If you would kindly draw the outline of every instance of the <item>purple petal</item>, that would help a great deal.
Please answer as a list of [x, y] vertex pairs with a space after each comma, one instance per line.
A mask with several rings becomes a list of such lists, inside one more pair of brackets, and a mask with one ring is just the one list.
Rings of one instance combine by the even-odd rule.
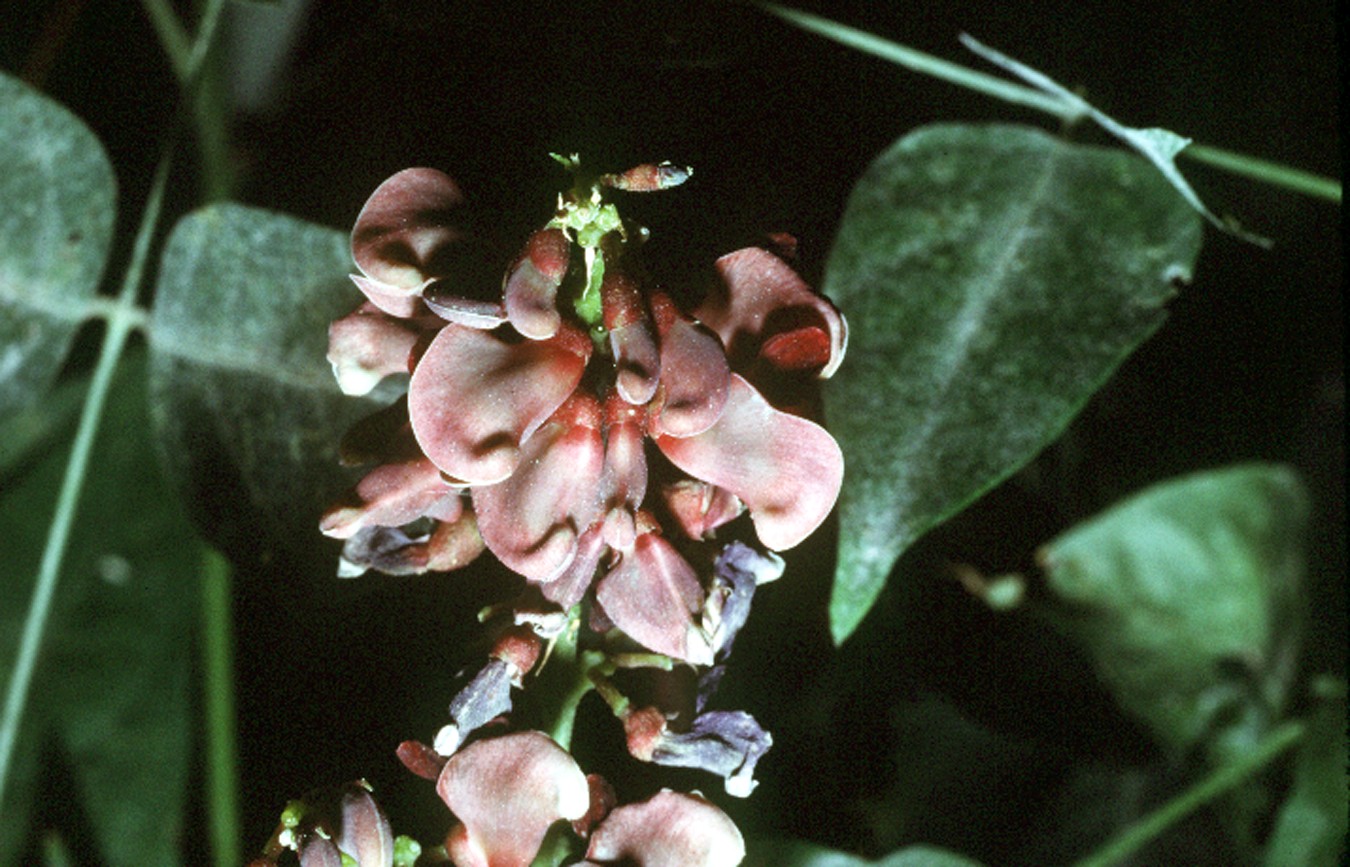
[[547, 339], [555, 335], [562, 323], [556, 304], [557, 290], [567, 271], [569, 263], [570, 242], [560, 229], [543, 229], [531, 236], [520, 259], [509, 271], [504, 288], [505, 309], [510, 322], [522, 335], [535, 340]]
[[413, 430], [424, 452], [450, 477], [472, 485], [492, 484], [510, 476], [519, 462], [521, 443], [569, 397], [579, 383], [589, 355], [589, 338], [574, 329], [565, 329], [549, 341], [507, 342], [499, 334], [451, 324], [442, 329], [418, 363], [409, 386], [409, 412]]
[[830, 434], [812, 422], [774, 409], [741, 376], [733, 374], [727, 404], [719, 420], [704, 433], [685, 438], [657, 435], [657, 445], [676, 466], [695, 477], [728, 490], [747, 504], [761, 542], [772, 550], [787, 550], [804, 540], [824, 521], [837, 499], [843, 475], [843, 456]]
[[601, 507], [599, 485], [604, 462], [598, 401], [579, 391], [525, 442], [517, 471], [500, 483], [472, 488], [472, 495], [481, 533], [487, 546], [505, 565], [533, 581], [547, 583], [559, 578], [577, 553], [578, 536], [597, 519]]
[[711, 649], [699, 631], [693, 616], [702, 606], [703, 592], [694, 570], [665, 539], [653, 533], [644, 533], [637, 538], [632, 552], [623, 556], [619, 562], [598, 584], [596, 594], [606, 616], [632, 639], [653, 651], [696, 664], [711, 664]]
[[772, 738], [750, 714], [740, 711], [713, 711], [697, 716], [688, 732], [663, 732], [656, 743], [649, 760], [660, 765], [702, 769], [723, 777], [728, 794], [738, 797], [747, 797], [756, 785], [752, 775], [757, 762], [772, 745]]

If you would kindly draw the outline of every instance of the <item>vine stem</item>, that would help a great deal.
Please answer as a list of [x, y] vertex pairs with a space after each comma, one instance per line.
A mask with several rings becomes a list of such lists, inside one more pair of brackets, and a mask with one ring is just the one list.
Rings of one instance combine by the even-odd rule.
[[233, 673], [233, 635], [230, 562], [218, 552], [208, 548], [203, 555], [201, 592], [203, 643], [203, 702], [206, 720], [206, 785], [213, 860], [220, 867], [241, 864], [236, 724]]
[[[4, 803], [13, 753], [30, 690], [77, 507], [115, 369], [131, 333], [145, 324], [145, 312], [136, 304], [162, 208], [178, 132], [178, 124], [167, 137], [149, 191], [128, 264], [114, 305], [105, 315], [107, 329], [85, 399], [45, 545], [0, 718], [0, 804]], [[196, 106], [195, 91], [224, 7], [224, 0], [208, 0], [194, 42], [182, 65], [180, 77], [186, 103]]]
[[1109, 867], [1120, 862], [1196, 809], [1237, 786], [1301, 740], [1305, 732], [1305, 723], [1296, 720], [1287, 722], [1277, 728], [1240, 759], [1218, 768], [1185, 791], [1127, 828], [1085, 859], [1077, 863], [1074, 867]]
[[[1017, 105], [1028, 107], [1054, 116], [1066, 123], [1072, 123], [1084, 117], [1078, 108], [1035, 89], [974, 70], [817, 15], [767, 2], [758, 2], [759, 7], [797, 27], [854, 49], [929, 76]], [[1339, 204], [1342, 198], [1341, 182], [1281, 164], [1205, 145], [1193, 144], [1181, 151], [1179, 156], [1245, 177]]]
[[143, 313], [135, 304], [162, 205], [172, 158], [168, 152], [161, 158], [152, 183], [127, 269], [115, 305], [106, 318], [107, 330], [85, 400], [41, 560], [13, 671], [8, 685], [0, 728], [0, 805], [3, 801], [13, 752], [36, 665], [92, 449], [102, 419], [104, 406], [116, 366], [131, 332], [145, 319]]

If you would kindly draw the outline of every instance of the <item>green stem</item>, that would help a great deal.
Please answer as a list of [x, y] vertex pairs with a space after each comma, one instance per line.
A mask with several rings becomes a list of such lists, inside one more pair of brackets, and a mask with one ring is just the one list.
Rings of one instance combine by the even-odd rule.
[[1192, 144], [1180, 153], [1183, 157], [1240, 175], [1311, 196], [1325, 199], [1340, 204], [1342, 199], [1342, 186], [1340, 182], [1277, 163], [1209, 146]]
[[143, 319], [136, 300], [163, 201], [171, 160], [167, 152], [161, 159], [155, 175], [116, 304], [107, 319], [107, 331], [85, 400], [42, 556], [0, 722], [0, 801], [2, 805], [18, 730], [24, 711], [82, 488], [112, 378], [128, 336]]
[[[1081, 118], [1081, 111], [1072, 105], [1031, 88], [964, 67], [823, 17], [774, 4], [761, 2], [760, 8], [802, 29], [857, 50], [921, 73], [1017, 105], [1028, 107], [1054, 116], [1068, 124]], [[1182, 151], [1180, 156], [1275, 186], [1338, 203], [1342, 196], [1340, 181], [1305, 172], [1285, 165], [1199, 144], [1192, 144]]]
[[225, 867], [241, 863], [240, 845], [236, 726], [233, 663], [231, 596], [231, 571], [229, 562], [215, 550], [207, 549], [202, 562], [203, 697], [206, 721], [206, 761], [207, 807], [211, 820], [212, 853], [216, 864]]
[[1290, 721], [1275, 729], [1248, 754], [1215, 770], [1206, 777], [1158, 809], [1133, 824], [1094, 853], [1078, 863], [1075, 867], [1109, 867], [1120, 862], [1195, 810], [1240, 784], [1294, 745], [1303, 737], [1305, 728], [1301, 721]]
[[184, 29], [168, 0], [141, 0], [158, 36], [183, 93], [188, 101], [201, 161], [202, 194], [205, 201], [217, 201], [231, 196], [237, 184], [236, 172], [230, 159], [224, 95], [216, 55], [214, 37], [225, 5], [224, 0], [206, 0], [196, 38], [189, 44]]
[[574, 729], [577, 710], [581, 701], [593, 687], [588, 672], [597, 662], [599, 654], [577, 651], [575, 630], [568, 628], [559, 636], [535, 690], [544, 696], [562, 696], [552, 708], [552, 719], [547, 732], [553, 740], [565, 749], [569, 749]]

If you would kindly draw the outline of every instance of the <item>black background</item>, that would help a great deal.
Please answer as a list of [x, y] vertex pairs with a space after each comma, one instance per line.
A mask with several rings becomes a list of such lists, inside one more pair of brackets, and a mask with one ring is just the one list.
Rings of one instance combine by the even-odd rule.
[[[761, 767], [762, 787], [748, 803], [724, 803], [748, 833], [806, 837], [874, 855], [917, 840], [944, 844], [994, 864], [1063, 862], [1172, 789], [1185, 774], [1116, 710], [1074, 650], [1032, 619], [991, 615], [944, 575], [942, 562], [960, 559], [992, 572], [1027, 568], [1035, 545], [1139, 486], [1180, 473], [1252, 458], [1292, 462], [1310, 484], [1317, 516], [1310, 543], [1312, 626], [1305, 669], [1344, 672], [1343, 250], [1339, 207], [1183, 162], [1203, 200], [1277, 243], [1266, 252], [1208, 229], [1194, 282], [1171, 306], [1173, 317], [1089, 406], [1063, 443], [907, 554], [897, 580], [855, 638], [837, 655], [829, 649], [825, 616], [834, 528], [791, 555], [786, 579], [764, 591], [725, 685], [725, 703], [754, 712], [778, 743]], [[696, 169], [681, 190], [632, 202], [631, 215], [652, 228], [667, 266], [702, 263], [769, 230], [799, 237], [801, 271], [817, 285], [847, 194], [869, 161], [900, 135], [929, 122], [1019, 121], [1054, 128], [1052, 120], [852, 52], [737, 3], [313, 2], [269, 108], [237, 114], [231, 126], [240, 200], [345, 229], [379, 181], [405, 166], [431, 165], [453, 173], [478, 207], [488, 233], [506, 244], [546, 220], [563, 177], [547, 152], [580, 152], [588, 165], [613, 170], [665, 158]], [[323, 599], [331, 562], [239, 550], [236, 539], [239, 678], [246, 845], [262, 844], [285, 801], [315, 786], [366, 776], [402, 831], [432, 843], [444, 829], [445, 812], [429, 787], [396, 764], [392, 747], [406, 737], [429, 740], [442, 721], [456, 669], [474, 660], [472, 612], [502, 595], [503, 569], [484, 563], [458, 575], [376, 582], [357, 598]], [[804, 7], [948, 59], [985, 69], [955, 38], [964, 31], [1077, 89], [1123, 123], [1170, 128], [1202, 142], [1340, 177], [1337, 11], [1326, 3], [806, 3]], [[139, 5], [117, 0], [26, 2], [0, 33], [0, 67], [26, 76], [89, 123], [108, 149], [119, 177], [122, 239], [131, 233], [177, 99], [175, 82]], [[658, 784], [721, 789], [699, 775], [653, 774], [620, 757], [619, 731], [601, 708], [585, 707], [577, 753], [585, 768], [610, 773], [627, 800]], [[1152, 863], [1229, 863], [1221, 832], [1202, 815], [1157, 849]], [[199, 201], [188, 167], [179, 171], [166, 225]], [[190, 864], [206, 857], [200, 804], [184, 837]], [[1105, 142], [1097, 130], [1077, 129], [1074, 139]]]

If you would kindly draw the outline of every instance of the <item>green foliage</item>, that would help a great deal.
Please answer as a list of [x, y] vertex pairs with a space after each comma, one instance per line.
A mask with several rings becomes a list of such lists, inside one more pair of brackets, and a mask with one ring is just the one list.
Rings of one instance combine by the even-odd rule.
[[851, 327], [849, 357], [826, 391], [828, 421], [844, 451], [848, 469], [840, 501], [841, 538], [830, 618], [836, 643], [848, 637], [869, 610], [899, 555], [923, 534], [1021, 467], [1051, 442], [1128, 354], [1159, 327], [1176, 282], [1190, 276], [1201, 239], [1198, 219], [1149, 165], [1127, 153], [1067, 144], [1030, 128], [999, 126], [932, 126], [904, 136], [872, 164], [852, 193], [827, 269], [825, 289], [847, 313]]
[[328, 323], [355, 308], [361, 296], [346, 276], [351, 269], [346, 234], [279, 214], [228, 204], [206, 208], [182, 219], [170, 235], [163, 254], [151, 329], [151, 387], [154, 424], [165, 456], [191, 502], [207, 505], [215, 515], [232, 512], [213, 489], [222, 472], [238, 479], [279, 531], [312, 536], [321, 507], [337, 488], [337, 442], [350, 423], [388, 400], [361, 401], [342, 396], [325, 359]]
[[1347, 785], [1347, 734], [1346, 689], [1345, 683], [1324, 677], [1320, 684], [1320, 704], [1310, 719], [1304, 741], [1295, 759], [1292, 791], [1280, 809], [1264, 857], [1265, 867], [1332, 867], [1342, 863], [1350, 804]]
[[911, 846], [878, 860], [869, 860], [813, 844], [796, 841], [764, 841], [751, 845], [744, 867], [980, 867], [979, 863], [960, 855], [939, 848], [924, 846]]
[[[79, 800], [61, 807], [60, 815], [70, 819], [65, 831], [87, 820], [108, 865], [178, 864], [192, 755], [192, 665], [200, 544], [157, 470], [148, 437], [144, 357], [124, 365], [111, 392], [107, 417], [91, 461], [100, 482], [86, 491], [45, 640], [44, 650], [16, 752], [16, 764], [0, 822], [0, 864], [16, 863], [35, 801], [38, 767], [55, 761], [68, 767]], [[28, 599], [70, 448], [44, 449], [16, 476], [4, 476], [0, 508], [0, 526], [6, 527], [6, 555], [0, 562], [0, 586], [6, 599]], [[25, 605], [0, 605], [0, 672], [7, 681]]]
[[1055, 617], [1086, 648], [1104, 682], [1127, 711], [1144, 722], [1159, 742], [1179, 752], [1204, 743], [1220, 762], [1250, 749], [1282, 711], [1302, 632], [1300, 600], [1308, 505], [1301, 483], [1287, 467], [1253, 464], [1196, 474], [1159, 484], [1130, 498], [1050, 542], [1040, 554], [1051, 589], [1062, 602]]
[[53, 383], [76, 331], [87, 316], [86, 302], [95, 295], [109, 253], [115, 213], [115, 179], [103, 148], [87, 127], [62, 107], [0, 71], [0, 203], [0, 320], [0, 420], [33, 403]]

